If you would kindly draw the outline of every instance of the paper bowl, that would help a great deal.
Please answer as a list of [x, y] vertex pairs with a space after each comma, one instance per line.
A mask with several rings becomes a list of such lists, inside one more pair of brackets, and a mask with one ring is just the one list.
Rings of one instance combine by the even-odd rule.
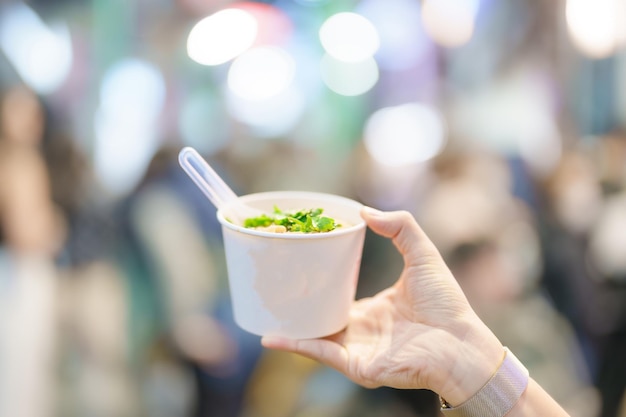
[[324, 215], [338, 219], [344, 226], [333, 231], [324, 233], [273, 233], [244, 228], [229, 221], [229, 206], [217, 211], [217, 217], [222, 226], [230, 292], [236, 322], [242, 329], [257, 335], [274, 335], [297, 339], [322, 337], [338, 332], [346, 326], [351, 305], [354, 300], [361, 260], [366, 226], [359, 213], [362, 205], [355, 201], [331, 194], [304, 192], [281, 191], [252, 194], [240, 197], [246, 204], [272, 214], [274, 206], [286, 211], [298, 209], [324, 208]]

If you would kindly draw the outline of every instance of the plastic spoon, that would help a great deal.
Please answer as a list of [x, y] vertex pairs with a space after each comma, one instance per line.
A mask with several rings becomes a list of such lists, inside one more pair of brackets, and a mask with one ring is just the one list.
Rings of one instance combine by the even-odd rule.
[[183, 169], [218, 210], [224, 208], [228, 203], [229, 207], [229, 217], [236, 223], [241, 225], [246, 218], [259, 216], [263, 212], [239, 202], [237, 195], [232, 190], [197, 151], [190, 147], [185, 147], [180, 152], [178, 157], [180, 165]]

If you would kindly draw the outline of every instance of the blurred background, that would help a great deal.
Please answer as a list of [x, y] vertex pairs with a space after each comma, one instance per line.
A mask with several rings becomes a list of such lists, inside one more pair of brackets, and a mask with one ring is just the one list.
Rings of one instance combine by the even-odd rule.
[[[574, 417], [626, 417], [626, 0], [281, 0], [260, 2], [216, 0], [5, 0], [0, 3], [0, 417], [151, 417], [438, 416], [438, 398], [429, 391], [363, 390], [331, 370], [294, 355], [261, 350], [258, 337], [243, 333], [233, 322], [220, 232], [212, 206], [176, 164], [180, 147], [193, 145], [239, 193], [292, 189], [337, 193], [384, 210], [412, 211], [440, 249], [479, 314], [528, 367], [531, 373]], [[357, 297], [367, 297], [392, 284], [402, 269], [401, 259], [387, 240], [367, 234]]]

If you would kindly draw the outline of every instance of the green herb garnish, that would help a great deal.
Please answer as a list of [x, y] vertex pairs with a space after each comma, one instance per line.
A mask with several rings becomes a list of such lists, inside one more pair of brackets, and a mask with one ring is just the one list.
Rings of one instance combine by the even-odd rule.
[[333, 218], [322, 216], [323, 209], [319, 208], [292, 212], [284, 212], [275, 205], [273, 215], [269, 215], [263, 214], [259, 216], [245, 219], [244, 224], [245, 228], [268, 227], [272, 225], [277, 225], [284, 226], [288, 232], [317, 233], [331, 231], [340, 226]]

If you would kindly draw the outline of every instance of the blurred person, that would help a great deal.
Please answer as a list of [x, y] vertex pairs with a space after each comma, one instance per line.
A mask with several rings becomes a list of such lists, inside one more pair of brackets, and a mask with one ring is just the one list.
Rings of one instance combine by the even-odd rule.
[[130, 301], [132, 294], [119, 254], [120, 238], [115, 198], [106, 192], [96, 178], [86, 154], [59, 117], [62, 109], [46, 107], [46, 123], [43, 142], [40, 147], [50, 178], [51, 197], [62, 216], [66, 232], [62, 247], [55, 258], [59, 277], [58, 289], [59, 307], [58, 404], [58, 412], [64, 416], [120, 416], [141, 414], [141, 388], [132, 375], [133, 364], [133, 340], [132, 315], [134, 304]]
[[597, 366], [597, 357], [593, 343], [593, 317], [601, 312], [590, 301], [595, 299], [596, 289], [585, 262], [585, 255], [589, 231], [598, 217], [602, 202], [602, 192], [594, 165], [588, 157], [581, 150], [568, 150], [563, 156], [559, 164], [549, 177], [539, 183], [538, 188], [541, 194], [541, 204], [539, 212], [540, 236], [544, 254], [542, 284], [558, 309], [571, 321], [587, 353], [587, 358], [591, 369], [594, 373]]
[[615, 361], [626, 349], [626, 242], [624, 238], [626, 234], [626, 134], [616, 131], [597, 140], [590, 152], [590, 157], [596, 169], [598, 182], [603, 192], [603, 200], [596, 220], [589, 231], [587, 255], [589, 274], [597, 288], [595, 306], [602, 309], [602, 315], [597, 315], [592, 326], [599, 359], [598, 363], [597, 384], [601, 391], [603, 399], [602, 417], [617, 415], [626, 402], [626, 361]]
[[624, 187], [626, 183], [626, 129], [620, 129], [598, 138], [594, 146], [591, 151], [591, 157], [595, 166], [597, 167], [599, 180], [605, 194], [610, 194], [613, 192], [620, 192]]
[[595, 384], [599, 389], [602, 400], [601, 417], [612, 417], [617, 414], [626, 389], [626, 368], [622, 360], [615, 360], [623, 353], [626, 329], [626, 287], [623, 280], [621, 237], [624, 233], [623, 203], [621, 179], [624, 163], [619, 140], [613, 137], [605, 141], [603, 137], [587, 148], [573, 148], [567, 151], [556, 170], [545, 182], [541, 183], [545, 206], [542, 219], [542, 240], [545, 256], [543, 282], [556, 305], [571, 321], [585, 351]]
[[6, 92], [0, 100], [0, 140], [3, 175], [2, 189], [4, 206], [3, 213], [3, 234], [8, 244], [18, 252], [35, 253], [46, 255], [53, 255], [58, 251], [63, 238], [63, 225], [57, 209], [51, 199], [50, 180], [40, 148], [43, 132], [44, 119], [42, 106], [37, 96], [30, 90], [22, 86], [16, 86]]
[[626, 399], [626, 361], [622, 360], [626, 346], [626, 188], [606, 197], [597, 222], [590, 232], [587, 255], [589, 267], [593, 272], [595, 279], [594, 284], [598, 287], [595, 292], [595, 298], [592, 302], [603, 311], [596, 317], [602, 320], [593, 324], [594, 337], [599, 358], [597, 377], [597, 383], [603, 397], [603, 408], [602, 417], [617, 415], [620, 406]]
[[[472, 309], [461, 289], [434, 245], [408, 212], [383, 212], [367, 207], [362, 210], [362, 216], [373, 231], [392, 240], [404, 259], [404, 269], [395, 285], [371, 297], [359, 300], [353, 304], [350, 321], [345, 329], [328, 337], [317, 339], [291, 340], [278, 337], [266, 336], [261, 340], [265, 347], [298, 353], [317, 360], [340, 371], [354, 381], [366, 387], [388, 386], [399, 389], [430, 389], [442, 397], [442, 411], [451, 415], [504, 416], [568, 415], [525, 370], [521, 364], [512, 365], [512, 356]], [[496, 403], [499, 397], [501, 404], [497, 407], [466, 414], [459, 410], [474, 402]], [[499, 380], [506, 374], [515, 387], [504, 395]]]
[[11, 380], [9, 391], [0, 386], [0, 415], [54, 415], [59, 410], [64, 415], [123, 415], [133, 408], [133, 391], [125, 374], [127, 362], [125, 292], [119, 270], [112, 261], [111, 218], [104, 222], [103, 200], [95, 201], [91, 192], [97, 192], [97, 187], [89, 183], [90, 178], [86, 160], [69, 136], [62, 132], [48, 105], [25, 86], [17, 86], [8, 91], [2, 107], [2, 134], [0, 142], [0, 231], [4, 232], [6, 274], [2, 278], [10, 278], [10, 283], [5, 285], [7, 302], [2, 304], [6, 314], [0, 315], [7, 324], [5, 357], [0, 360], [11, 364], [2, 375]]
[[97, 417], [141, 415], [141, 390], [132, 377], [128, 323], [130, 318], [127, 283], [119, 265], [101, 258], [70, 268], [65, 268], [60, 272], [59, 297], [60, 310], [59, 337], [59, 363], [57, 375], [57, 414], [66, 417], [92, 416]]
[[451, 168], [456, 172], [445, 172], [445, 178], [437, 185], [420, 212], [420, 218], [447, 262], [472, 306], [481, 318], [503, 342], [516, 352], [537, 380], [572, 416], [591, 417], [597, 415], [599, 399], [578, 339], [566, 317], [556, 310], [542, 293], [540, 283], [542, 258], [540, 244], [533, 214], [527, 204], [511, 195], [513, 181], [506, 162], [497, 156], [484, 155], [480, 156], [471, 155], [469, 161], [456, 161]]
[[50, 127], [42, 146], [42, 151], [50, 178], [51, 195], [63, 218], [66, 228], [66, 236], [63, 247], [57, 257], [57, 263], [62, 267], [69, 270], [80, 268], [93, 262], [99, 262], [114, 255], [116, 235], [115, 199], [107, 193], [95, 177], [91, 163], [76, 139], [63, 126], [55, 125]]
[[[151, 293], [153, 297], [153, 308], [158, 311], [152, 341], [146, 339], [144, 348], [147, 353], [158, 349], [162, 354], [142, 364], [151, 372], [168, 364], [170, 370], [177, 369], [178, 386], [187, 398], [187, 404], [180, 403], [176, 415], [231, 417], [240, 416], [248, 383], [261, 353], [257, 337], [248, 334], [234, 324], [225, 278], [225, 267], [220, 261], [222, 255], [221, 242], [214, 209], [177, 164], [178, 149], [166, 145], [155, 154], [141, 183], [124, 204], [125, 231], [128, 248], [141, 259], [142, 271], [138, 291]], [[164, 392], [171, 384], [154, 385], [149, 380], [147, 386], [157, 390], [151, 393], [150, 415], [163, 412], [164, 402], [173, 397]]]
[[56, 346], [56, 310], [57, 272], [53, 261], [64, 239], [64, 225], [51, 198], [50, 181], [40, 149], [45, 120], [40, 99], [28, 88], [18, 85], [7, 90], [0, 98], [0, 369], [0, 416], [44, 417], [53, 415], [55, 402], [54, 381]]

